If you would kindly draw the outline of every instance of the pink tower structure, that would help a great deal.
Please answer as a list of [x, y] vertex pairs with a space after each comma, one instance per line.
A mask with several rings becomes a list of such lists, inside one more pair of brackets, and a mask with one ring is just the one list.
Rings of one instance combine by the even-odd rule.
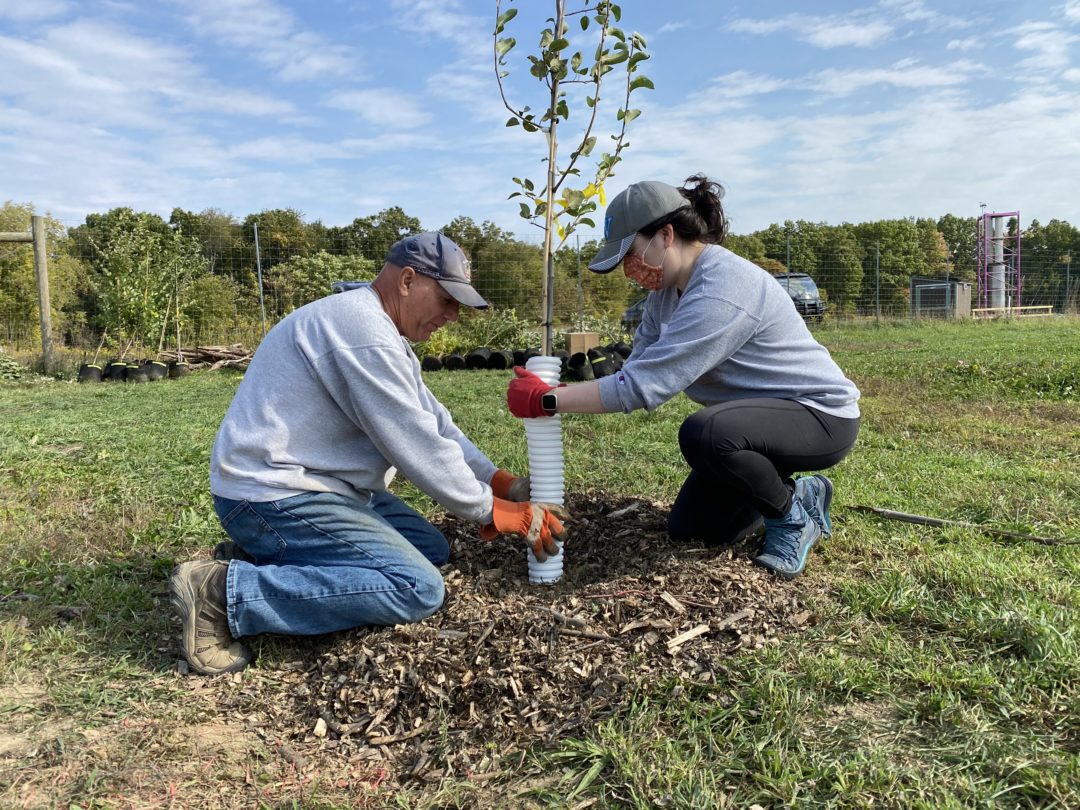
[[[982, 213], [978, 221], [977, 248], [978, 252], [977, 273], [979, 307], [1007, 311], [1022, 305], [1022, 281], [1020, 253], [1021, 232], [1019, 211], [998, 213]], [[1008, 233], [1008, 222], [1013, 217], [1016, 221], [1015, 233]]]

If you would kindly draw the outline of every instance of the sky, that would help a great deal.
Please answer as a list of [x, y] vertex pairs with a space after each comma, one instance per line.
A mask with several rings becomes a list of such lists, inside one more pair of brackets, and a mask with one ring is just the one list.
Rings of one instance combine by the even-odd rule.
[[[511, 128], [491, 59], [496, 0], [21, 0], [0, 0], [0, 199], [29, 204], [73, 226], [90, 213], [126, 206], [168, 216], [173, 208], [222, 210], [239, 218], [271, 208], [292, 208], [331, 227], [398, 205], [433, 230], [462, 215], [532, 239], [540, 232], [519, 217], [513, 177], [529, 177], [542, 186], [546, 148], [542, 134]], [[620, 28], [643, 35], [650, 58], [638, 70], [656, 85], [630, 97], [642, 114], [629, 125], [625, 157], [604, 187], [608, 199], [632, 182], [656, 178], [676, 185], [699, 172], [723, 184], [732, 232], [745, 234], [792, 218], [834, 224], [913, 216], [1019, 211], [1023, 224], [1059, 218], [1080, 226], [1080, 2], [907, 0], [725, 3], [718, 0], [623, 0]], [[507, 59], [506, 98], [514, 105], [544, 106], [543, 86], [526, 69], [554, 0], [501, 0], [521, 11], [506, 30], [518, 43]], [[573, 87], [570, 117], [558, 130], [563, 160], [583, 133], [587, 109]], [[613, 87], [597, 110], [598, 154], [615, 130], [618, 94]], [[570, 48], [596, 44], [574, 24]], [[567, 11], [582, 9], [583, 0], [567, 0]]]

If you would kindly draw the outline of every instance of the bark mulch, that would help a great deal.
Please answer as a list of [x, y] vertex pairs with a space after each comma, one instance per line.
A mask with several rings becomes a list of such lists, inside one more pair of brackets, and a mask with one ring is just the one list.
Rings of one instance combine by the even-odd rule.
[[266, 675], [278, 682], [278, 697], [268, 706], [262, 677], [225, 680], [217, 698], [220, 708], [241, 718], [299, 768], [363, 763], [379, 769], [388, 779], [436, 781], [447, 776], [493, 779], [528, 747], [583, 733], [599, 720], [625, 709], [636, 692], [663, 683], [710, 685], [723, 681], [725, 659], [741, 650], [760, 648], [813, 622], [796, 587], [751, 565], [754, 541], [736, 547], [714, 548], [676, 544], [665, 533], [667, 506], [642, 500], [587, 494], [569, 498], [572, 515], [563, 582], [553, 585], [529, 585], [524, 546], [507, 536], [488, 544], [478, 539], [475, 525], [448, 516], [438, 523], [452, 544], [451, 562], [443, 568], [448, 597], [441, 611], [420, 624], [356, 630], [313, 639], [288, 640], [285, 656], [298, 659]]

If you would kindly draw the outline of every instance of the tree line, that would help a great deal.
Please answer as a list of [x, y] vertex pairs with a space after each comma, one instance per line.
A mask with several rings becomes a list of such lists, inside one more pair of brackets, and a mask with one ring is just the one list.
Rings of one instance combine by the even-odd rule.
[[[88, 215], [82, 224], [68, 229], [51, 217], [47, 221], [52, 316], [58, 335], [65, 343], [81, 346], [101, 342], [122, 353], [148, 354], [177, 343], [219, 342], [223, 336], [249, 333], [257, 339], [263, 318], [271, 324], [290, 311], [329, 292], [332, 281], [373, 279], [391, 245], [403, 236], [423, 230], [420, 221], [396, 206], [337, 227], [308, 221], [294, 209], [268, 209], [240, 219], [214, 208], [195, 213], [176, 207], [168, 218], [123, 207]], [[753, 233], [729, 236], [725, 246], [772, 272], [804, 272], [815, 278], [834, 315], [907, 314], [911, 276], [939, 277], [976, 282], [977, 218], [948, 215], [936, 219], [913, 218], [835, 225], [798, 220], [775, 224]], [[499, 310], [514, 310], [520, 318], [540, 321], [543, 263], [540, 247], [493, 224], [461, 216], [438, 228], [461, 245], [472, 260], [474, 286]], [[566, 245], [556, 253], [555, 321], [562, 327], [598, 318], [615, 318], [642, 295], [621, 273], [592, 274], [585, 267], [600, 245], [590, 240]], [[1071, 283], [1071, 256], [1080, 254], [1080, 230], [1056, 218], [1045, 225], [1033, 220], [1020, 234], [1025, 301], [1037, 300], [1074, 308], [1080, 283]], [[0, 245], [0, 340], [32, 339], [37, 319], [37, 302], [31, 249], [23, 245]], [[0, 231], [28, 230], [33, 207], [8, 201], [0, 209]]]

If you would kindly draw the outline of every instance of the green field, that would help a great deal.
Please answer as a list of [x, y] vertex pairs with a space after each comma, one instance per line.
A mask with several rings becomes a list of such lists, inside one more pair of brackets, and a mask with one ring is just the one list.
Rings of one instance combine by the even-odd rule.
[[[205, 679], [176, 674], [175, 630], [164, 594], [172, 565], [206, 551], [223, 536], [211, 509], [207, 470], [211, 440], [240, 377], [218, 372], [142, 386], [47, 381], [0, 384], [0, 769], [0, 807], [224, 807], [240, 795], [261, 807], [446, 806], [821, 807], [1080, 807], [1080, 320], [1053, 321], [822, 327], [817, 334], [863, 391], [864, 428], [855, 452], [835, 470], [834, 537], [813, 554], [807, 573], [791, 586], [814, 610], [813, 625], [762, 649], [720, 661], [721, 688], [662, 681], [641, 692], [631, 708], [554, 747], [526, 752], [519, 771], [492, 783], [346, 785], [333, 774], [298, 774], [256, 735], [244, 739], [209, 711]], [[564, 417], [568, 489], [672, 501], [686, 472], [677, 452], [677, 427], [694, 406], [682, 397], [649, 414]], [[498, 465], [521, 471], [527, 458], [523, 435], [501, 400], [509, 372], [431, 373], [427, 381], [464, 430]], [[935, 529], [877, 518], [855, 506], [891, 509], [1051, 539], [1049, 543], [1009, 539], [969, 528]], [[236, 679], [259, 702], [259, 670], [281, 662], [270, 655]], [[405, 485], [400, 492], [434, 517], [432, 502]]]

